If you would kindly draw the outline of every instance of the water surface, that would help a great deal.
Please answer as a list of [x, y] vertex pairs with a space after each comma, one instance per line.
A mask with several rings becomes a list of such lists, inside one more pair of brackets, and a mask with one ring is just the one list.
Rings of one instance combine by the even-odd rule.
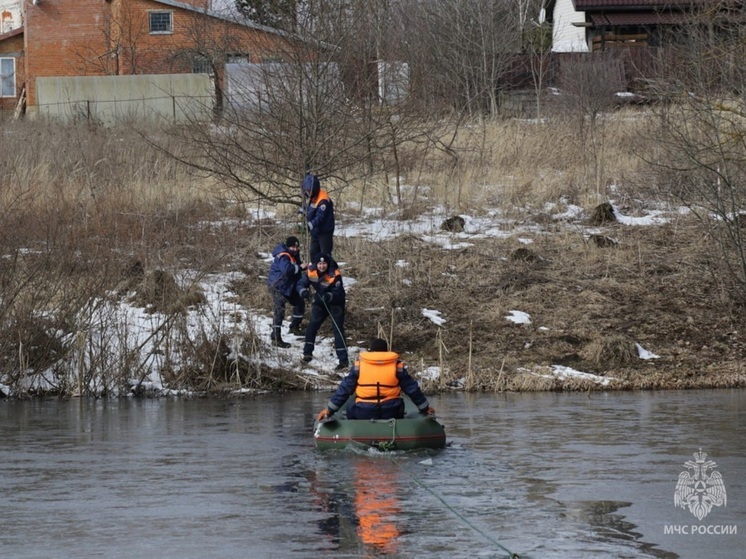
[[[0, 401], [0, 557], [19, 558], [248, 558], [387, 557], [443, 559], [508, 556], [509, 552], [532, 558], [741, 557], [746, 529], [744, 392], [736, 390], [707, 391], [568, 394], [444, 395], [431, 398], [446, 429], [450, 445], [442, 451], [382, 454], [359, 450], [318, 452], [312, 447], [312, 420], [329, 395], [304, 393], [234, 400]], [[727, 492], [727, 505], [714, 508], [700, 521], [688, 510], [673, 506], [677, 480], [700, 447], [716, 462]]]

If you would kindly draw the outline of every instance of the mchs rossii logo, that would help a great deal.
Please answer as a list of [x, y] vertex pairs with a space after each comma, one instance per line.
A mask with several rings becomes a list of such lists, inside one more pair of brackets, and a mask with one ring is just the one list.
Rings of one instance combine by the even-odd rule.
[[680, 473], [674, 494], [674, 502], [675, 506], [687, 509], [700, 521], [709, 514], [713, 507], [726, 506], [727, 497], [724, 482], [720, 472], [714, 471], [717, 465], [713, 460], [707, 460], [707, 454], [701, 450], [693, 454], [695, 461], [688, 460], [683, 464], [687, 469]]

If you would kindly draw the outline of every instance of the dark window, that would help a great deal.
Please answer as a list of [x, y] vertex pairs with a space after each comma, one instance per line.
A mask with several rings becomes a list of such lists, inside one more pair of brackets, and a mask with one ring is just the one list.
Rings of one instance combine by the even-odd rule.
[[249, 62], [250, 58], [248, 54], [232, 53], [227, 55], [226, 62], [230, 64], [244, 64]]
[[198, 56], [193, 59], [192, 64], [192, 73], [203, 73], [212, 75], [214, 70], [210, 61], [207, 57], [202, 56]]
[[173, 32], [172, 12], [166, 11], [153, 11], [149, 13], [149, 32], [152, 34], [167, 34]]

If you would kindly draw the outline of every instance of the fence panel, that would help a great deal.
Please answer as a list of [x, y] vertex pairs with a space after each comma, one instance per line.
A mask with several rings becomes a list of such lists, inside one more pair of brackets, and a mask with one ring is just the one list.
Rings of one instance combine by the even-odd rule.
[[212, 117], [213, 101], [213, 86], [210, 77], [205, 74], [170, 74], [162, 75], [60, 77], [46, 77], [36, 79], [38, 114], [67, 121], [82, 120], [108, 125], [131, 119], [175, 122], [187, 120], [208, 120]]

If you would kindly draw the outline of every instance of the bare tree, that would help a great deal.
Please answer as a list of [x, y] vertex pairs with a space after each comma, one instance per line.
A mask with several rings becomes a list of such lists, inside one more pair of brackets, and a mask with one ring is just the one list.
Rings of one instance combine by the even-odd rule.
[[265, 25], [288, 31], [293, 31], [296, 29], [297, 15], [299, 11], [305, 8], [306, 2], [303, 0], [235, 0], [234, 3], [239, 13], [251, 20], [262, 25]]
[[84, 73], [91, 71], [105, 75], [140, 74], [140, 59], [142, 55], [139, 45], [148, 33], [147, 29], [134, 17], [132, 4], [128, 2], [122, 2], [118, 5], [116, 18], [107, 4], [102, 10], [102, 22], [100, 27], [101, 41], [94, 41], [84, 46], [76, 53], [79, 61], [79, 65]]
[[498, 115], [498, 95], [509, 62], [515, 53], [520, 52], [520, 19], [511, 0], [441, 0], [437, 2], [419, 2], [415, 0], [401, 0], [401, 14], [405, 30], [404, 43], [415, 72], [413, 80], [418, 95], [422, 96], [422, 101], [439, 107], [444, 100], [456, 110], [475, 115], [483, 114]]
[[184, 44], [173, 50], [169, 61], [173, 64], [197, 72], [209, 74], [213, 83], [214, 96], [213, 113], [217, 119], [222, 115], [226, 75], [224, 70], [226, 63], [230, 61], [232, 57], [248, 56], [247, 51], [241, 43], [240, 38], [233, 32], [234, 28], [231, 22], [215, 18], [207, 17], [202, 13], [185, 14], [180, 25], [186, 39]]
[[578, 132], [575, 138], [579, 146], [579, 152], [583, 154], [583, 166], [586, 172], [585, 182], [593, 187], [597, 196], [601, 195], [605, 177], [604, 165], [606, 156], [606, 130], [607, 122], [598, 117], [605, 111], [612, 109], [614, 105], [614, 94], [624, 87], [623, 69], [619, 60], [610, 53], [595, 53], [591, 55], [581, 54], [571, 62], [566, 62], [561, 69], [560, 80], [561, 95], [559, 104], [574, 121]]
[[706, 232], [706, 237], [715, 240], [722, 256], [721, 264], [740, 288], [742, 297], [746, 295], [746, 97], [746, 70], [742, 62], [746, 53], [742, 25], [724, 3], [695, 16], [686, 31], [686, 40], [679, 40], [668, 55], [669, 64], [660, 65], [667, 70], [656, 83], [655, 92], [668, 101], [656, 107], [658, 130], [654, 139], [659, 151], [643, 155], [658, 173], [659, 182], [664, 191], [691, 209], [699, 218]]
[[[270, 60], [226, 65], [220, 93], [224, 104], [211, 127], [195, 119], [174, 132], [189, 139], [188, 153], [172, 154], [195, 170], [216, 178], [244, 200], [263, 200], [275, 203], [299, 201], [299, 182], [306, 172], [312, 171], [324, 178], [334, 178], [340, 187], [350, 180], [383, 172], [394, 176], [398, 184], [404, 171], [412, 168], [426, 150], [437, 145], [433, 132], [435, 125], [423, 115], [415, 97], [407, 93], [408, 69], [388, 0], [339, 2], [332, 0], [308, 0], [305, 11], [297, 13], [296, 33], [286, 35], [282, 47], [274, 52]], [[195, 26], [193, 46], [181, 49], [178, 55], [188, 58], [199, 55], [219, 62], [228, 45], [200, 41], [199, 36], [210, 37]], [[385, 89], [391, 74], [397, 74], [404, 81], [396, 96]], [[401, 191], [397, 188], [397, 203], [404, 204]], [[241, 51], [240, 39], [239, 44], [230, 48]], [[388, 67], [398, 69], [387, 74]]]
[[[190, 153], [172, 154], [195, 170], [215, 177], [245, 200], [267, 200], [273, 203], [299, 201], [299, 183], [305, 172], [312, 171], [323, 177], [342, 177], [366, 157], [366, 142], [371, 133], [358, 106], [351, 102], [340, 74], [339, 54], [350, 41], [355, 28], [350, 24], [351, 12], [343, 4], [336, 2], [313, 2], [311, 8], [299, 17], [297, 33], [286, 37], [282, 45], [275, 49], [270, 59], [225, 66], [225, 85], [220, 94], [224, 107], [212, 127], [196, 120], [174, 132], [189, 139]], [[203, 53], [217, 60], [223, 48], [198, 48], [198, 39], [192, 49], [182, 49], [181, 55], [186, 57]], [[232, 48], [239, 52], [251, 50], [240, 43]], [[195, 36], [202, 33], [195, 27]]]
[[543, 0], [539, 0], [542, 4], [535, 2], [527, 2], [529, 8], [536, 9], [537, 18], [529, 17], [523, 22], [523, 48], [528, 58], [528, 64], [534, 89], [536, 102], [536, 118], [542, 118], [542, 102], [550, 67], [550, 55], [552, 44], [552, 28], [545, 20], [543, 10], [539, 12], [539, 5], [543, 5]]

